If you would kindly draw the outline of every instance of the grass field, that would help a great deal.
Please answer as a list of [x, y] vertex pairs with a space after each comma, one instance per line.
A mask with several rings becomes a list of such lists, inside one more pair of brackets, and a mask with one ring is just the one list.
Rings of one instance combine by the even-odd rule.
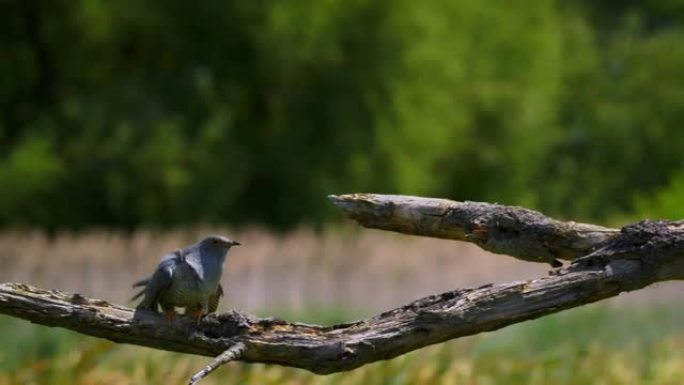
[[[304, 229], [281, 237], [257, 230], [234, 232], [223, 228], [162, 233], [155, 232], [62, 234], [52, 238], [39, 233], [0, 233], [0, 281], [21, 281], [44, 287], [73, 291], [126, 304], [132, 280], [148, 273], [162, 253], [192, 241], [201, 234], [212, 232], [228, 234], [246, 244], [230, 256], [223, 285], [229, 290], [222, 309], [237, 307], [263, 316], [274, 315], [297, 321], [328, 324], [364, 317], [427, 294], [490, 282], [529, 278], [545, 274], [547, 267], [484, 253], [471, 246], [454, 242], [412, 237], [374, 231], [339, 229], [318, 234]], [[662, 284], [639, 292], [493, 332], [429, 347], [389, 361], [376, 363], [348, 372], [321, 377], [301, 370], [263, 365], [229, 364], [203, 382], [207, 384], [513, 384], [684, 384], [684, 310], [681, 284]], [[0, 385], [19, 384], [55, 385], [60, 384], [182, 384], [210, 359], [112, 343], [63, 330], [34, 325], [0, 315]]]
[[[206, 380], [206, 384], [499, 384], [624, 384], [681, 385], [684, 375], [684, 312], [679, 308], [639, 310], [627, 309], [607, 309], [597, 305], [517, 325], [500, 331], [429, 347], [389, 361], [372, 364], [347, 373], [319, 376], [301, 370], [256, 364], [231, 363]], [[79, 385], [100, 384], [184, 384], [192, 373], [208, 362], [208, 358], [156, 351], [145, 348], [120, 345], [66, 331], [33, 325], [5, 317], [0, 317], [0, 327], [4, 339], [0, 352], [0, 385], [19, 384], [75, 384]], [[314, 317], [300, 317], [311, 322], [319, 321]]]

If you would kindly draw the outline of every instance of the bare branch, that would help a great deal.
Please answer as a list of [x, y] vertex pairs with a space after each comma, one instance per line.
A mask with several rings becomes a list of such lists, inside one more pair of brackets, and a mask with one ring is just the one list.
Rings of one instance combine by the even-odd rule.
[[616, 235], [620, 231], [595, 225], [555, 220], [535, 211], [519, 207], [477, 202], [461, 202], [448, 200], [396, 195], [366, 194], [332, 195], [328, 198], [349, 216], [365, 227], [394, 231], [402, 233], [473, 242], [484, 249], [495, 253], [509, 255], [522, 260], [537, 262], [548, 262], [555, 266], [560, 264], [555, 259], [573, 260], [588, 253], [595, 246]]
[[407, 305], [361, 321], [329, 326], [310, 325], [274, 319], [262, 319], [235, 311], [207, 317], [198, 325], [193, 321], [169, 324], [158, 314], [141, 310], [137, 311], [80, 295], [44, 290], [17, 283], [0, 284], [0, 312], [44, 325], [63, 327], [93, 336], [165, 350], [216, 357], [210, 364], [192, 377], [190, 384], [195, 384], [223, 364], [233, 360], [268, 363], [302, 368], [321, 374], [350, 370], [369, 363], [394, 357], [428, 345], [496, 329], [645, 287], [655, 282], [684, 278], [684, 222], [644, 221], [625, 227], [620, 231], [592, 225], [558, 221], [527, 209], [486, 203], [458, 202], [413, 197], [355, 194], [329, 198], [364, 226], [415, 234], [471, 241], [487, 250], [509, 254], [524, 260], [553, 263], [558, 258], [574, 260], [569, 266], [537, 279], [456, 290], [419, 299]]
[[460, 337], [498, 329], [513, 324], [617, 295], [622, 292], [639, 289], [658, 281], [684, 278], [684, 222], [641, 222], [626, 228], [591, 254], [575, 261], [566, 268], [556, 270], [553, 275], [527, 281], [485, 285], [480, 287], [456, 290], [424, 298], [366, 320], [330, 326], [309, 325], [274, 319], [261, 319], [235, 311], [205, 318], [198, 327], [193, 321], [169, 324], [159, 314], [134, 310], [73, 294], [42, 290], [21, 284], [0, 284], [0, 312], [41, 324], [66, 328], [97, 337], [166, 350], [217, 357], [231, 348], [242, 352], [226, 359], [277, 364], [301, 368], [322, 374], [350, 370], [371, 362], [391, 358], [425, 346]]
[[242, 342], [238, 342], [233, 346], [225, 351], [217, 357], [209, 364], [204, 368], [191, 377], [189, 385], [195, 385], [204, 378], [210, 374], [222, 365], [234, 360], [238, 358], [243, 354], [246, 349], [246, 345]]

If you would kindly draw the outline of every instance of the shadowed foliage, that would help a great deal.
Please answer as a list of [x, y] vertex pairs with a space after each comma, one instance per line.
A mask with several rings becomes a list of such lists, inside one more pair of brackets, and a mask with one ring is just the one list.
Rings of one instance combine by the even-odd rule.
[[168, 226], [195, 222], [240, 224], [258, 222], [282, 229], [303, 221], [322, 223], [333, 214], [321, 196], [341, 191], [381, 191], [517, 204], [584, 221], [604, 220], [639, 210], [639, 216], [681, 217], [681, 163], [684, 75], [684, 6], [667, 0], [641, 2], [532, 0], [524, 5], [478, 1], [230, 1], [53, 1], [1, 1], [0, 119], [0, 185], [7, 186], [0, 201], [0, 225], [37, 225], [50, 229], [96, 225], [130, 228], [140, 225]]

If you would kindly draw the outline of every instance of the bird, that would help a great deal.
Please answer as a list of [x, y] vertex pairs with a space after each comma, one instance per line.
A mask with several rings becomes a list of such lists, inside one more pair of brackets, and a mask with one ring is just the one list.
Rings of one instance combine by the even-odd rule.
[[217, 310], [219, 298], [224, 294], [220, 282], [226, 257], [231, 247], [242, 244], [221, 235], [211, 235], [192, 245], [175, 251], [162, 257], [157, 268], [152, 275], [133, 284], [133, 288], [144, 287], [130, 300], [134, 301], [143, 296], [136, 308], [157, 312], [160, 305], [168, 321], [172, 322], [177, 316], [175, 308], [185, 308], [185, 314], [193, 315], [197, 323], [208, 314]]

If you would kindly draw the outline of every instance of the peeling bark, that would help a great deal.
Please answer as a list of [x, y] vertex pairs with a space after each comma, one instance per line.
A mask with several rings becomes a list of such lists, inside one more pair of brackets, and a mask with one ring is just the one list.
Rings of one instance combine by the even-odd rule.
[[479, 202], [461, 202], [449, 200], [396, 195], [366, 194], [332, 195], [328, 198], [349, 216], [365, 227], [392, 231], [408, 234], [472, 242], [485, 250], [499, 254], [505, 254], [525, 261], [550, 263], [557, 267], [556, 259], [573, 260], [586, 254], [595, 246], [616, 235], [620, 230], [588, 224], [560, 221], [526, 208]]

